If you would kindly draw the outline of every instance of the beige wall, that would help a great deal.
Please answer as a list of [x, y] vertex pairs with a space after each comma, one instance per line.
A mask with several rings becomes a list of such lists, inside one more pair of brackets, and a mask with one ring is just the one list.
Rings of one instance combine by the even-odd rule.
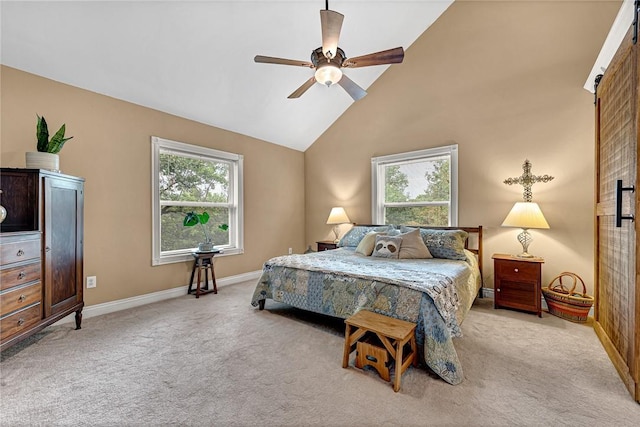
[[303, 153], [241, 135], [191, 121], [59, 83], [10, 68], [1, 67], [1, 167], [25, 167], [25, 151], [35, 151], [36, 114], [44, 115], [54, 132], [64, 122], [67, 126], [67, 135], [73, 136], [60, 153], [61, 168], [64, 173], [85, 177], [85, 235], [84, 268], [85, 276], [97, 275], [97, 288], [85, 290], [85, 303], [89, 305], [160, 291], [187, 284], [191, 267], [189, 262], [151, 267], [151, 135], [236, 153], [244, 155], [244, 254], [216, 258], [216, 273], [219, 278], [260, 270], [264, 261], [270, 257], [285, 254], [290, 246], [297, 252], [304, 251], [304, 160]]
[[[533, 185], [533, 200], [539, 203], [550, 225], [551, 230], [532, 230], [531, 253], [544, 257], [543, 286], [562, 271], [571, 271], [583, 276], [591, 293], [593, 289], [593, 239], [594, 125], [593, 96], [582, 88], [618, 10], [621, 2], [456, 2], [407, 50], [404, 64], [392, 66], [369, 90], [369, 95], [353, 106], [305, 152], [306, 175], [306, 239], [308, 244], [331, 237], [331, 227], [325, 224], [331, 206], [343, 205], [353, 222], [367, 223], [371, 222], [371, 157], [457, 143], [459, 148], [459, 225], [485, 227], [485, 286], [493, 287], [492, 253], [518, 253], [522, 249], [516, 238], [519, 230], [499, 227], [515, 201], [522, 200], [522, 187], [503, 185], [504, 178], [522, 175], [521, 166], [525, 159], [532, 161], [534, 174], [549, 174], [555, 177], [552, 182]], [[350, 70], [350, 76], [357, 81], [357, 70]]]

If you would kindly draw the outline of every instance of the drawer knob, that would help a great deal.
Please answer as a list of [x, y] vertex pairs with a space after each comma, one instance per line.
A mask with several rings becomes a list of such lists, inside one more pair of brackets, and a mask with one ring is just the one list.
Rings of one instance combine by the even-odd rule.
[[495, 290], [498, 292], [500, 292], [500, 288], [499, 288]]
[[20, 248], [16, 254], [16, 256], [20, 257], [24, 255], [24, 251], [21, 249]]
[[20, 271], [20, 273], [18, 275], [18, 279], [21, 280], [25, 278], [26, 277], [26, 273], [24, 271]]
[[514, 272], [518, 273], [519, 271], [517, 267], [516, 269], [515, 267]]
[[23, 318], [19, 318], [18, 323], [17, 321], [18, 326], [22, 326], [25, 322], [25, 319]]
[[23, 294], [22, 293], [18, 299], [19, 302], [22, 302], [26, 300], [26, 296]]

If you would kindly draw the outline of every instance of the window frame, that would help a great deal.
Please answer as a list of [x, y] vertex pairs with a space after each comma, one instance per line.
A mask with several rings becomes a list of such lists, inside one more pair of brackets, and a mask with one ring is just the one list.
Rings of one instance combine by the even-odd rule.
[[449, 156], [450, 160], [450, 190], [449, 211], [448, 226], [458, 226], [458, 144], [438, 147], [408, 152], [376, 157], [372, 157], [371, 161], [372, 167], [371, 171], [372, 193], [372, 224], [384, 224], [385, 220], [385, 207], [420, 206], [440, 206], [446, 204], [438, 202], [411, 202], [405, 203], [399, 202], [385, 203], [385, 167], [392, 166], [417, 161], [434, 159], [445, 156]]
[[[218, 205], [230, 208], [229, 239], [229, 245], [215, 245], [224, 251], [217, 256], [224, 256], [244, 254], [243, 230], [244, 226], [243, 215], [243, 155], [226, 152], [210, 148], [174, 141], [158, 137], [151, 136], [151, 157], [152, 165], [151, 170], [152, 192], [152, 266], [193, 260], [192, 252], [194, 248], [161, 252], [161, 203], [159, 192], [159, 160], [161, 152], [168, 152], [187, 157], [207, 159], [226, 163], [230, 165], [229, 178], [229, 194], [232, 199], [229, 204], [211, 203], [207, 202], [203, 203], [212, 206]], [[185, 202], [184, 206], [191, 205], [202, 206], [202, 203]]]

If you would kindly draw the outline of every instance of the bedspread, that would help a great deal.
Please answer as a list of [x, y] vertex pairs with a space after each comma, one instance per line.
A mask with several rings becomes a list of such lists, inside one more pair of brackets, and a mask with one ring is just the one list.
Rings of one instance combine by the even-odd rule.
[[416, 323], [416, 337], [422, 359], [435, 372], [446, 381], [452, 384], [459, 384], [464, 378], [461, 365], [452, 342], [453, 337], [461, 336], [460, 325], [475, 298], [479, 284], [479, 274], [475, 257], [469, 252], [467, 261], [457, 261], [440, 259], [414, 260], [407, 259], [395, 260], [362, 256], [349, 249], [342, 248], [318, 253], [277, 257], [266, 262], [251, 301], [255, 307], [260, 300], [268, 298], [303, 309], [336, 317], [347, 318], [364, 308], [385, 315]]

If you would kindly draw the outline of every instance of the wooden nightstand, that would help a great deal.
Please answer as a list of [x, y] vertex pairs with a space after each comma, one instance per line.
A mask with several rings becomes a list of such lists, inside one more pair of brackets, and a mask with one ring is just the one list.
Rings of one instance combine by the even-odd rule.
[[332, 241], [317, 241], [317, 250], [318, 252], [323, 251], [337, 249], [337, 243], [336, 243]]
[[494, 259], [494, 308], [511, 308], [529, 312], [535, 313], [542, 318], [541, 305], [541, 268], [544, 259], [535, 257], [533, 258], [520, 258], [515, 256], [504, 254], [495, 254], [491, 257]]

